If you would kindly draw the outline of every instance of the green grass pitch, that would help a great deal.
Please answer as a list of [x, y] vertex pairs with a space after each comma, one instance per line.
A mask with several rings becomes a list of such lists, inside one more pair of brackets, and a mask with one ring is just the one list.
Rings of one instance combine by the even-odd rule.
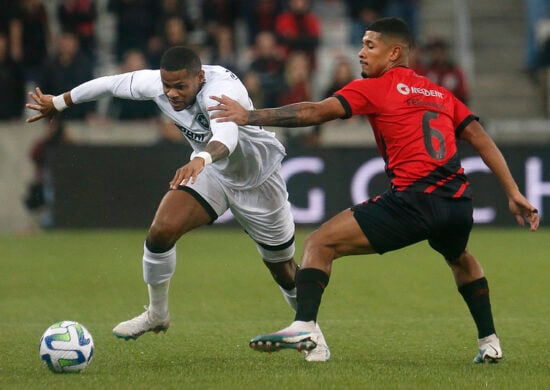
[[[111, 332], [114, 325], [141, 312], [147, 296], [141, 273], [141, 256], [145, 231], [57, 231], [25, 236], [0, 236], [0, 389], [291, 389], [391, 389], [462, 388], [541, 389], [550, 387], [550, 292], [548, 280], [550, 273], [550, 229], [532, 233], [524, 229], [500, 229], [474, 228], [469, 249], [483, 263], [491, 288], [493, 309], [505, 356], [504, 362], [496, 365], [474, 365], [472, 361], [477, 349], [475, 328], [444, 261], [424, 243], [384, 255], [359, 256], [340, 259], [334, 265], [332, 277], [323, 299], [319, 320], [332, 351], [332, 360], [327, 363], [307, 363], [299, 353], [289, 350], [271, 354], [254, 352], [248, 348], [248, 340], [259, 333], [277, 330], [289, 324], [293, 316], [260, 259], [251, 240], [240, 230], [214, 227], [187, 234], [178, 244], [178, 266], [172, 282], [170, 299], [172, 326], [166, 334], [146, 334], [136, 341], [117, 340]], [[77, 375], [50, 373], [40, 360], [38, 350], [39, 337], [50, 324], [60, 320], [76, 320], [85, 325], [94, 337], [96, 350], [89, 369]], [[299, 254], [307, 231], [301, 229], [296, 236]]]

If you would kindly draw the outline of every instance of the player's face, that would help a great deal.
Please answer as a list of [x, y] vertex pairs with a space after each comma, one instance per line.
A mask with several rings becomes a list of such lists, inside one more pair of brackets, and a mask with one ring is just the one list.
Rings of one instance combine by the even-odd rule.
[[358, 54], [361, 66], [361, 75], [365, 78], [369, 77], [370, 78], [379, 77], [388, 70], [391, 66], [390, 56], [393, 48], [387, 44], [381, 37], [381, 33], [373, 31], [366, 31], [362, 41], [362, 47]]
[[175, 71], [168, 71], [161, 68], [161, 76], [163, 87], [163, 91], [168, 98], [169, 102], [175, 111], [180, 111], [187, 108], [193, 104], [196, 96], [200, 89], [204, 81], [204, 71], [201, 70], [198, 74], [190, 75], [186, 69]]

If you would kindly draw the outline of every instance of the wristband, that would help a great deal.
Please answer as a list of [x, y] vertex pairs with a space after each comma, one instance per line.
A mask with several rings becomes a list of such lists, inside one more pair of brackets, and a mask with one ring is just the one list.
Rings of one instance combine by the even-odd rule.
[[66, 109], [68, 106], [65, 101], [64, 96], [64, 94], [60, 94], [62, 95], [55, 96], [52, 100], [52, 102], [55, 108], [58, 112], [60, 112]]
[[204, 159], [204, 165], [206, 166], [212, 163], [212, 158], [211, 154], [205, 151], [203, 151], [196, 154], [195, 157], [199, 157], [203, 159]]

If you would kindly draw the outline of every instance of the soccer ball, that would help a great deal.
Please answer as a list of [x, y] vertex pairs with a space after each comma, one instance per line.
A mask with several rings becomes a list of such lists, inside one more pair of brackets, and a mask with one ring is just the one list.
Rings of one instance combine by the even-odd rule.
[[84, 326], [77, 322], [73, 321], [62, 321], [53, 324], [45, 331], [40, 340], [40, 356], [46, 366], [52, 371], [58, 373], [75, 372], [79, 372], [87, 368], [91, 361], [94, 350], [94, 345], [92, 336]]

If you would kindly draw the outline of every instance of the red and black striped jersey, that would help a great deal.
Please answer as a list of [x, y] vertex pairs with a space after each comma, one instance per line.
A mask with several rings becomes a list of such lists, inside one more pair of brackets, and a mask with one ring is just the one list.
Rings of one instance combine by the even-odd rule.
[[333, 95], [340, 100], [347, 112], [347, 117], [354, 115], [366, 115], [372, 127], [378, 148], [385, 161], [387, 173], [395, 190], [400, 191], [409, 190], [435, 194], [446, 197], [471, 197], [470, 187], [457, 154], [457, 138], [461, 131], [473, 120], [477, 120], [470, 110], [450, 92], [406, 67], [397, 67], [390, 70], [380, 77], [354, 80]]

